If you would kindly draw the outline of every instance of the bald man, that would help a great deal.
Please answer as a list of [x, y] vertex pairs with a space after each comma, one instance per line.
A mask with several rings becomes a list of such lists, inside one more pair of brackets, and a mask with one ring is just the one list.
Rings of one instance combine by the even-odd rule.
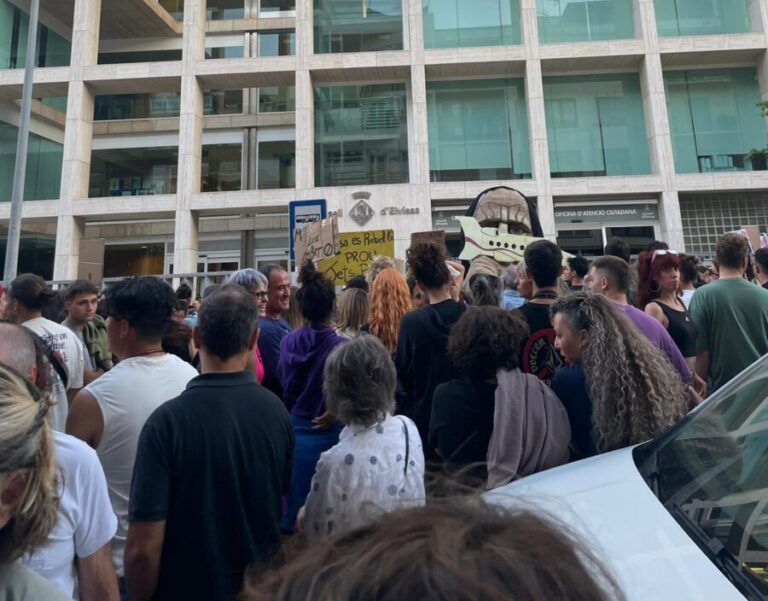
[[[57, 523], [49, 536], [47, 544], [24, 558], [23, 563], [69, 597], [74, 598], [77, 589], [80, 601], [115, 601], [119, 599], [116, 574], [111, 560], [111, 541], [117, 529], [117, 520], [111, 508], [105, 477], [96, 453], [88, 445], [74, 437], [57, 431], [53, 431], [55, 457], [60, 473], [60, 498]], [[41, 384], [39, 369], [53, 370], [37, 350], [45, 344], [29, 330], [17, 324], [2, 322], [0, 326], [0, 362], [14, 368], [35, 384]]]

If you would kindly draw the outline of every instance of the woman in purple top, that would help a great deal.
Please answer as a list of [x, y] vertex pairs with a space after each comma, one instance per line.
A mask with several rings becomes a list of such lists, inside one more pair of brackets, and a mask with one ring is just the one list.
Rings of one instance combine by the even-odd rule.
[[305, 502], [320, 454], [337, 444], [342, 426], [326, 408], [323, 390], [323, 371], [327, 357], [336, 346], [345, 342], [345, 338], [339, 337], [331, 326], [331, 320], [335, 299], [335, 289], [333, 284], [316, 271], [313, 263], [307, 261], [300, 270], [299, 281], [302, 286], [297, 295], [299, 306], [307, 325], [285, 336], [281, 341], [278, 373], [283, 390], [283, 401], [290, 409], [296, 439], [293, 462], [292, 484], [287, 499], [282, 524], [284, 530], [294, 530], [297, 511]]

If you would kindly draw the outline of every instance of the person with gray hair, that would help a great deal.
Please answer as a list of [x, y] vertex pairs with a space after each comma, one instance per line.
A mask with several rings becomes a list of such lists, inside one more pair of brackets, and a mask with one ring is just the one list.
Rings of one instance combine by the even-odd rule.
[[[254, 300], [258, 313], [258, 319], [266, 318], [266, 311], [268, 295], [268, 279], [263, 273], [256, 269], [252, 268], [245, 268], [234, 272], [227, 278], [225, 285], [230, 284], [238, 285], [247, 291]], [[252, 370], [259, 384], [263, 382], [265, 374], [264, 364], [257, 344], [254, 348]]]
[[47, 582], [21, 565], [17, 560], [26, 553], [44, 544], [56, 521], [57, 480], [50, 423], [46, 417], [50, 404], [40, 393], [15, 370], [0, 363], [0, 495], [2, 499], [0, 503], [0, 599], [11, 599], [21, 601], [37, 601], [42, 599], [56, 601], [67, 600], [67, 596], [56, 590]]
[[421, 439], [415, 424], [405, 416], [393, 416], [395, 404], [396, 371], [390, 354], [379, 340], [372, 336], [363, 336], [336, 348], [328, 358], [325, 365], [323, 385], [327, 406], [346, 426], [340, 435], [338, 444], [322, 454], [318, 462], [305, 505], [299, 513], [297, 527], [311, 540], [371, 523], [383, 514], [400, 508], [424, 505], [425, 499], [424, 477], [425, 465]]
[[521, 296], [517, 288], [518, 265], [511, 264], [502, 269], [501, 277], [504, 288], [501, 301], [500, 307], [505, 310], [517, 309], [525, 303], [526, 299]]

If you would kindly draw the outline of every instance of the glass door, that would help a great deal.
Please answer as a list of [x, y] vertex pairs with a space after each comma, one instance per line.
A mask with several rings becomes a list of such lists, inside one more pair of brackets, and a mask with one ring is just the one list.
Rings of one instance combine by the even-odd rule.
[[584, 225], [580, 227], [566, 224], [566, 229], [558, 229], [557, 238], [557, 243], [562, 250], [575, 255], [580, 254], [588, 258], [603, 256], [605, 244], [612, 238], [620, 238], [628, 244], [633, 258], [643, 251], [646, 245], [656, 239], [658, 234], [656, 225], [638, 225], [604, 226], [596, 224], [590, 226]]
[[606, 241], [612, 238], [619, 238], [625, 241], [629, 245], [631, 254], [634, 257], [644, 250], [647, 244], [648, 244], [656, 239], [656, 231], [654, 226], [629, 226], [615, 227], [605, 227]]
[[564, 251], [575, 255], [580, 254], [590, 258], [603, 255], [604, 245], [604, 237], [603, 228], [598, 227], [589, 229], [580, 229], [558, 230], [557, 239], [557, 245]]

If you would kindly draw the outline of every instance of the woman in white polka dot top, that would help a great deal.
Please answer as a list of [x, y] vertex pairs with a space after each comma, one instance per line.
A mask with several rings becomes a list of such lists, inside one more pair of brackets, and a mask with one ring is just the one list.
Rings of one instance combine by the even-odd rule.
[[423, 505], [425, 501], [424, 476], [425, 465], [421, 441], [415, 424], [406, 416], [393, 416], [396, 373], [390, 354], [374, 336], [362, 336], [336, 349], [327, 360], [324, 373], [324, 392], [327, 406], [346, 426], [341, 433], [338, 444], [322, 454], [317, 465], [305, 506], [299, 514], [297, 526], [310, 540], [370, 523], [382, 514], [399, 508]]

